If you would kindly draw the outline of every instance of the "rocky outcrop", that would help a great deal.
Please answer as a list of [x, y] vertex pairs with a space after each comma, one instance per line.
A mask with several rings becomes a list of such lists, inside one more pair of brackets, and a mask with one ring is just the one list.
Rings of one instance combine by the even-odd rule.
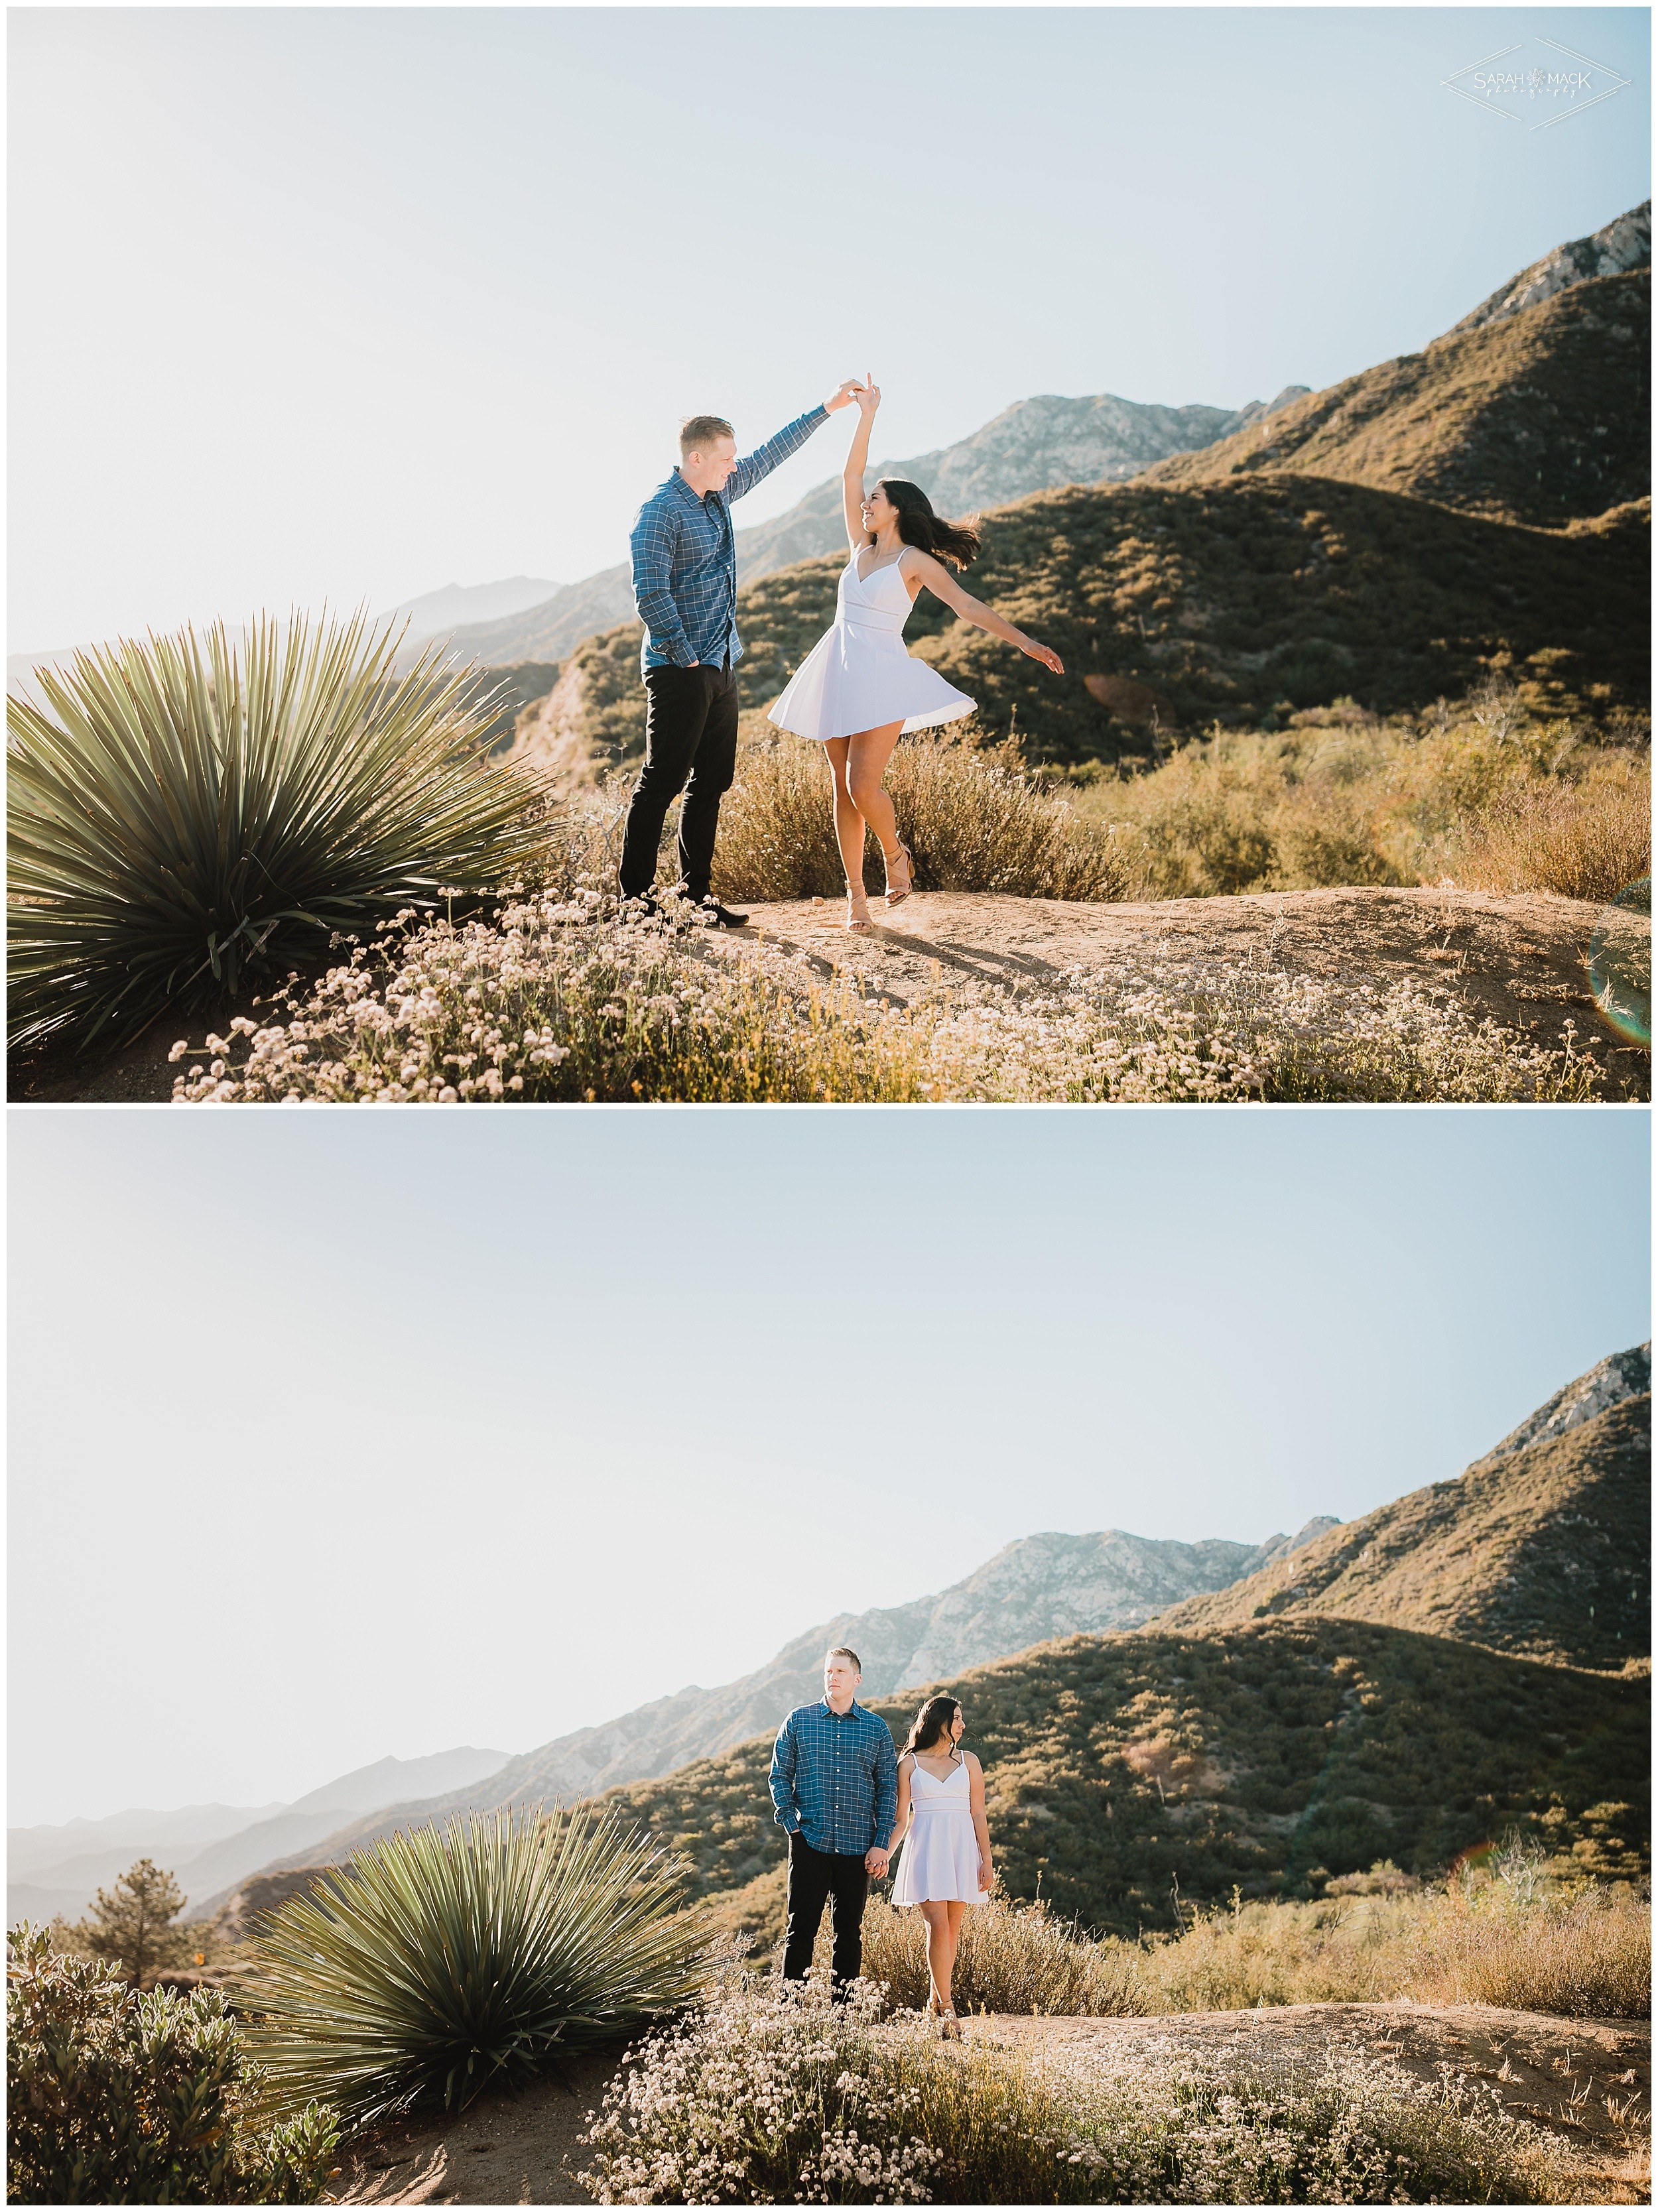
[[1650, 1390], [1650, 1340], [1641, 1346], [1612, 1355], [1563, 1388], [1475, 1464], [1481, 1467], [1563, 1434], [1626, 1400], [1647, 1395]]
[[1649, 199], [1587, 237], [1558, 246], [1507, 283], [1452, 327], [1454, 331], [1471, 330], [1519, 313], [1577, 283], [1651, 265], [1650, 234], [1651, 204]]

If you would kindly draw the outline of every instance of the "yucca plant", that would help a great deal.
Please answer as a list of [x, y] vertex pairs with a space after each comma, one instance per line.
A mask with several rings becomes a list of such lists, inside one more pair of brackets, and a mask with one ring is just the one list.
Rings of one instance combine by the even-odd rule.
[[51, 710], [9, 696], [9, 1035], [18, 1043], [66, 1030], [80, 1043], [127, 1040], [167, 1008], [198, 1012], [235, 994], [247, 975], [286, 968], [408, 904], [434, 903], [440, 888], [489, 888], [519, 872], [537, 847], [539, 785], [522, 770], [488, 758], [480, 743], [495, 696], [475, 696], [477, 670], [445, 663], [434, 645], [402, 676], [393, 668], [401, 632], [352, 620], [258, 619], [236, 640], [223, 624], [81, 651], [67, 670], [40, 668], [34, 679]]
[[644, 1836], [623, 1830], [611, 1815], [535, 1808], [430, 1825], [375, 1843], [265, 1917], [256, 1935], [239, 1999], [253, 2018], [247, 2039], [284, 2105], [321, 2097], [357, 2122], [429, 2102], [455, 2111], [490, 2084], [502, 2085], [530, 2073], [552, 2052], [624, 2034], [689, 2003], [704, 1990], [710, 1971], [710, 1936], [700, 1915], [676, 1911], [681, 1867]]

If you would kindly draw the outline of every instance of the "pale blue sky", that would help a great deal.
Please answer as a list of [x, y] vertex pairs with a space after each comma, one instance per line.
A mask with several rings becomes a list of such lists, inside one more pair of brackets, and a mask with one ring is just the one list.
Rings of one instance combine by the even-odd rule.
[[98, 1816], [127, 1804], [290, 1798], [362, 1763], [471, 1741], [517, 1751], [686, 1684], [731, 1679], [822, 1618], [939, 1589], [1020, 1535], [1117, 1526], [1151, 1537], [1259, 1539], [1326, 1511], [1344, 1518], [1463, 1468], [1576, 1373], [1648, 1334], [1649, 1115], [1631, 1109], [558, 1111], [439, 1115], [34, 1109], [11, 1112], [11, 1820]]
[[[1316, 386], [1424, 343], [1547, 248], [1597, 228], [1649, 193], [1649, 13], [1640, 9], [21, 9], [10, 11], [10, 651], [36, 650], [183, 618], [400, 597], [522, 572], [569, 580], [621, 558], [631, 512], [671, 464], [679, 416], [712, 406], [756, 443], [843, 376], [873, 368], [889, 395], [877, 443], [906, 455], [964, 436], [1015, 400], [1041, 392], [1234, 406], [1295, 381]], [[1559, 64], [1547, 38], [1624, 72], [1630, 88], [1561, 126], [1533, 131], [1477, 112], [1440, 80], [1503, 46]], [[838, 469], [846, 433], [840, 417], [740, 510], [757, 520]]]

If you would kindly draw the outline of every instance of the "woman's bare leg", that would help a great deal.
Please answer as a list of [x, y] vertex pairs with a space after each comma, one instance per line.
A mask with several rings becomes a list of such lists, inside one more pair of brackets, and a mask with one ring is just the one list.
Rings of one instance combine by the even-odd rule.
[[[947, 1902], [948, 1954], [948, 1972], [952, 1978], [963, 1924], [969, 1907], [965, 1900], [950, 1900]], [[947, 1995], [946, 2004], [953, 2002]]]
[[950, 1904], [944, 1901], [930, 1900], [919, 1903], [916, 1908], [923, 1916], [927, 1926], [927, 1955], [932, 1996], [937, 2010], [948, 2010], [951, 2003], [950, 1991], [953, 1956], [949, 1929]]
[[836, 837], [850, 890], [863, 891], [863, 858], [866, 823], [851, 795], [848, 778], [848, 756], [853, 739], [843, 738], [827, 740], [824, 747], [833, 783], [833, 812]]
[[889, 863], [897, 857], [899, 842], [893, 804], [881, 782], [902, 729], [901, 720], [873, 730], [855, 733], [846, 740], [847, 752], [844, 775], [850, 801], [862, 818], [873, 830]]

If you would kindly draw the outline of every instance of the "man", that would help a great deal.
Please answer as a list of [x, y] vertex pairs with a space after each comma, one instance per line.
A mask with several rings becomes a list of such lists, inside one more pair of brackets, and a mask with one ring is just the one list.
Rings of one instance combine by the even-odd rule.
[[856, 1702], [862, 1667], [855, 1651], [838, 1646], [825, 1657], [823, 1699], [792, 1710], [777, 1735], [769, 1778], [777, 1820], [789, 1833], [785, 1979], [802, 1979], [808, 1970], [826, 1899], [831, 1900], [833, 1941], [832, 1986], [836, 1995], [862, 1972], [862, 1921], [870, 1875], [885, 1876], [897, 1808], [897, 1761], [893, 1739], [886, 1723]]
[[720, 799], [734, 781], [739, 701], [734, 667], [742, 651], [735, 626], [736, 559], [729, 507], [802, 446], [830, 414], [849, 404], [860, 380], [852, 378], [740, 463], [731, 424], [716, 416], [692, 416], [680, 428], [680, 465], [638, 509], [631, 534], [633, 595], [645, 629], [641, 671], [649, 698], [645, 763], [630, 805], [619, 872], [623, 897], [646, 897], [654, 884], [661, 830], [670, 804], [684, 790], [678, 857], [686, 893], [716, 927], [741, 927], [747, 917], [717, 905], [709, 890]]

